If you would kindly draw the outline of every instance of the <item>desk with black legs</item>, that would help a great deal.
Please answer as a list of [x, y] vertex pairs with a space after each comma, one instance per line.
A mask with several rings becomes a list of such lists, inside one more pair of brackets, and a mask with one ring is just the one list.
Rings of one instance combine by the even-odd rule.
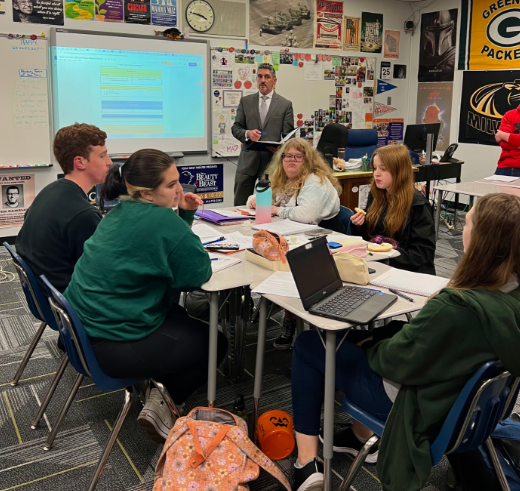
[[[300, 299], [271, 295], [262, 295], [260, 303], [260, 313], [254, 387], [254, 401], [253, 432], [256, 432], [256, 423], [258, 418], [259, 402], [261, 395], [267, 319], [267, 304], [268, 300], [291, 312], [300, 318], [307, 321], [326, 333], [324, 344], [326, 351], [325, 374], [324, 414], [324, 438], [323, 453], [325, 482], [324, 491], [331, 491], [331, 461], [333, 454], [334, 409], [336, 356], [336, 342], [337, 332], [361, 328], [357, 326], [322, 317], [312, 315], [305, 311]], [[416, 301], [412, 303], [399, 297], [397, 301], [376, 319], [384, 319], [397, 316], [421, 309], [425, 305], [427, 298], [415, 295], [410, 295]], [[370, 266], [377, 271], [370, 278], [376, 277], [388, 270], [389, 266], [373, 261]], [[253, 289], [261, 282], [251, 285]], [[384, 292], [389, 292], [385, 289], [380, 288]], [[346, 335], [344, 331], [341, 335]]]

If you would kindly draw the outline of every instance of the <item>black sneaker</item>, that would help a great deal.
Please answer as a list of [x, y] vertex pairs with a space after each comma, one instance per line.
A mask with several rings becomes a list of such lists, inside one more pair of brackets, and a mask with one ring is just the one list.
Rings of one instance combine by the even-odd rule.
[[323, 490], [324, 483], [323, 464], [315, 458], [314, 459], [301, 468], [294, 468], [294, 478], [293, 491], [319, 491]]
[[280, 336], [273, 342], [273, 347], [278, 350], [286, 350], [291, 349], [293, 342], [294, 338], [294, 334], [296, 330], [296, 319], [288, 319], [284, 318], [282, 329]]
[[[360, 442], [354, 434], [352, 428], [350, 427], [340, 432], [335, 432], [333, 440], [333, 452], [346, 453], [356, 457], [365, 444]], [[378, 443], [376, 443], [370, 450], [365, 461], [367, 463], [373, 464], [377, 462], [378, 450]], [[323, 444], [323, 429], [318, 437]]]

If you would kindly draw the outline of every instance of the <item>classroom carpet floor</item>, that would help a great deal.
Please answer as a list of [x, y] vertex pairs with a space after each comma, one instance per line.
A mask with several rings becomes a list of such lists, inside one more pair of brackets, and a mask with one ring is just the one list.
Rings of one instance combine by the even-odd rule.
[[[19, 386], [13, 388], [9, 384], [39, 324], [30, 314], [13, 265], [6, 250], [0, 246], [0, 491], [16, 490], [29, 491], [86, 490], [96, 463], [123, 402], [123, 391], [105, 393], [96, 388], [89, 379], [84, 380], [58, 435], [52, 450], [44, 451], [43, 446], [49, 432], [73, 384], [76, 374], [69, 365], [39, 428], [32, 431], [30, 424], [60, 362], [61, 354], [56, 346], [56, 334], [47, 328], [24, 373]], [[154, 468], [163, 447], [149, 440], [136, 422], [141, 406], [135, 395], [132, 406], [97, 488], [100, 491], [151, 491], [153, 487]], [[279, 352], [271, 347], [279, 332], [280, 313], [270, 321], [268, 329], [261, 413], [276, 408], [292, 413], [290, 385], [292, 351]], [[252, 410], [253, 377], [256, 346], [257, 325], [251, 324], [247, 331], [244, 373], [238, 382], [233, 382], [224, 375], [225, 367], [219, 368], [217, 406], [230, 410], [237, 394], [244, 394], [248, 412]], [[440, 232], [435, 262], [438, 276], [450, 277], [462, 253], [462, 236], [452, 236], [446, 231]], [[381, 491], [375, 465], [366, 464], [358, 474], [353, 486], [354, 491]], [[445, 460], [433, 469], [426, 491], [448, 491], [445, 481], [446, 465]], [[335, 454], [333, 461], [334, 488], [338, 487], [352, 460], [348, 455]], [[250, 485], [251, 491], [266, 491], [282, 489], [272, 477], [262, 472], [260, 478]], [[207, 404], [204, 387], [187, 400], [187, 409]], [[343, 427], [349, 423], [348, 418], [341, 410], [341, 392], [336, 395], [336, 426]], [[295, 452], [290, 457], [277, 463], [291, 481], [295, 456]]]

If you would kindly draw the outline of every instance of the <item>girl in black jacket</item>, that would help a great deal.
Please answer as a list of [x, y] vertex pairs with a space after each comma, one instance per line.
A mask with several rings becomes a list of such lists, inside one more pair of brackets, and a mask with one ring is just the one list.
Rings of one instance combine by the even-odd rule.
[[374, 177], [367, 203], [366, 214], [356, 213], [350, 219], [366, 241], [378, 235], [395, 240], [398, 244], [399, 257], [390, 260], [390, 266], [411, 271], [435, 275], [434, 259], [436, 244], [432, 210], [428, 201], [421, 192], [415, 189], [414, 184], [412, 163], [407, 148], [402, 145], [392, 145], [378, 148], [372, 156], [371, 163]]

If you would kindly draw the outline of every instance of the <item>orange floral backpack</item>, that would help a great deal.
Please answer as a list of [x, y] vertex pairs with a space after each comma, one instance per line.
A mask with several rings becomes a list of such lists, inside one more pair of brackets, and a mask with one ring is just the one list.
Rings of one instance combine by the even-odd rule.
[[188, 415], [177, 420], [166, 441], [155, 471], [155, 483], [152, 491], [249, 491], [247, 483], [258, 478], [261, 467], [275, 477], [290, 491], [291, 487], [284, 475], [279, 469], [247, 436], [248, 432], [246, 421], [222, 409], [199, 407], [192, 410]]

